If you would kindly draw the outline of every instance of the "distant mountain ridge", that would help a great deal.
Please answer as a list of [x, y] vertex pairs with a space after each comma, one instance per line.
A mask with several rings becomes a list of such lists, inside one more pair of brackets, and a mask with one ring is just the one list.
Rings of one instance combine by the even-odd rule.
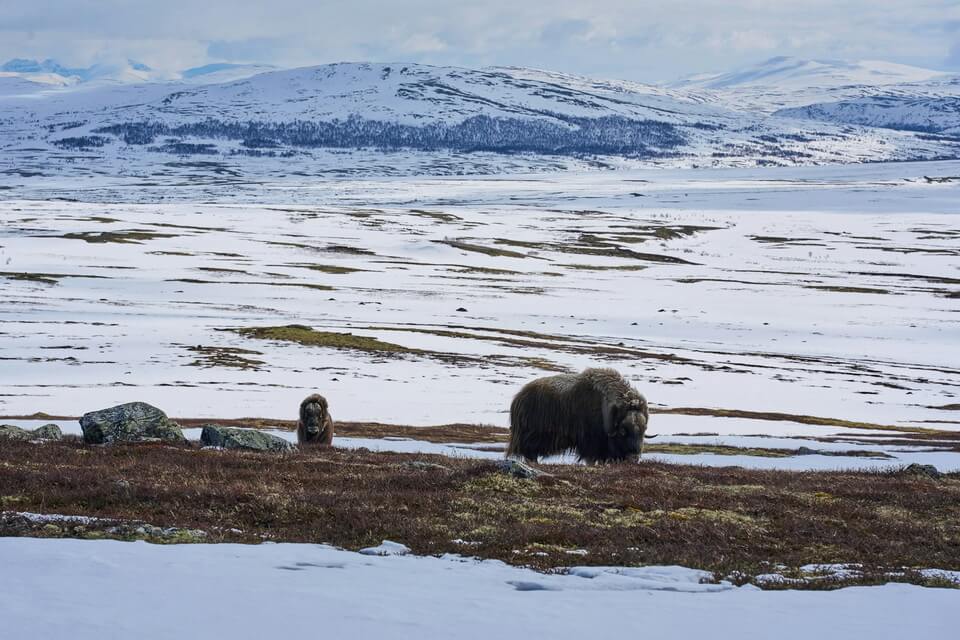
[[[24, 58], [14, 58], [0, 65], [0, 78], [15, 78], [20, 82], [19, 91], [28, 93], [45, 89], [106, 82], [128, 84], [181, 81], [225, 82], [276, 69], [272, 65], [256, 64], [215, 63], [171, 73], [158, 71], [143, 63], [132, 59], [116, 62], [94, 64], [88, 67], [69, 67], [49, 58], [41, 61]], [[12, 91], [0, 91], [0, 95], [8, 94]]]
[[[285, 166], [308, 165], [325, 150], [454, 154], [443, 171], [477, 171], [474, 153], [495, 154], [501, 157], [537, 156], [545, 167], [572, 160], [608, 164], [624, 160], [672, 166], [785, 165], [960, 158], [960, 140], [950, 137], [953, 125], [939, 127], [939, 120], [954, 116], [932, 101], [921, 127], [902, 122], [886, 129], [879, 119], [860, 122], [827, 109], [797, 109], [796, 100], [808, 95], [817, 104], [884, 95], [894, 101], [922, 95], [939, 100], [958, 88], [945, 74], [923, 82], [850, 87], [795, 88], [768, 88], [758, 84], [736, 89], [681, 89], [514, 67], [473, 69], [405, 63], [338, 63], [311, 67], [267, 71], [224, 82], [222, 74], [250, 73], [250, 66], [208, 65], [186, 71], [184, 80], [158, 82], [90, 84], [84, 89], [61, 89], [30, 96], [0, 95], [0, 155], [34, 157], [39, 151], [72, 163], [81, 156], [150, 166], [165, 155], [213, 160], [285, 158]], [[492, 159], [485, 172], [506, 164]]]
[[750, 87], [807, 88], [831, 88], [858, 85], [875, 86], [927, 81], [948, 76], [950, 73], [882, 61], [808, 60], [785, 56], [778, 56], [747, 68], [716, 74], [697, 74], [666, 84], [672, 88], [726, 89]]

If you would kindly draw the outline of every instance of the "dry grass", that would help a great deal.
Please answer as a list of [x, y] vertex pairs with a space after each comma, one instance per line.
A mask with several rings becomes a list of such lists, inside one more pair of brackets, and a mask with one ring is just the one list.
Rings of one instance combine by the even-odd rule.
[[[147, 522], [157, 526], [206, 531], [208, 541], [256, 542], [266, 540], [332, 543], [352, 550], [388, 539], [404, 542], [418, 554], [463, 553], [465, 548], [452, 540], [468, 540], [470, 554], [546, 569], [573, 564], [619, 565], [674, 564], [704, 568], [724, 575], [736, 570], [748, 576], [769, 572], [773, 563], [796, 567], [809, 563], [862, 562], [869, 577], [900, 566], [960, 569], [960, 474], [937, 480], [896, 473], [800, 473], [680, 466], [647, 462], [637, 465], [549, 467], [550, 477], [525, 481], [497, 472], [490, 462], [429, 456], [326, 449], [288, 455], [224, 452], [158, 445], [91, 447], [67, 441], [42, 445], [5, 441], [0, 448], [0, 510], [99, 516]], [[68, 527], [25, 529], [21, 526], [0, 530], [0, 535], [104, 535]], [[588, 551], [586, 555], [567, 554], [576, 548]], [[902, 579], [917, 580], [909, 571]]]

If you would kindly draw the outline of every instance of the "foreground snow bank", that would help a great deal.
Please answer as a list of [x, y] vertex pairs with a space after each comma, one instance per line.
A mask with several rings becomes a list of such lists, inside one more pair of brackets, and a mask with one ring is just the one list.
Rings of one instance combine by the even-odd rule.
[[763, 592], [754, 588], [699, 584], [702, 572], [678, 567], [618, 568], [579, 568], [566, 575], [545, 575], [493, 561], [405, 556], [367, 556], [319, 545], [296, 544], [160, 546], [134, 542], [0, 538], [0, 616], [4, 637], [94, 639], [125, 638], [315, 638], [458, 638], [535, 637], [564, 638], [641, 636], [655, 638], [715, 637], [805, 639], [815, 633], [822, 638], [950, 637], [958, 591], [897, 584], [822, 592]]

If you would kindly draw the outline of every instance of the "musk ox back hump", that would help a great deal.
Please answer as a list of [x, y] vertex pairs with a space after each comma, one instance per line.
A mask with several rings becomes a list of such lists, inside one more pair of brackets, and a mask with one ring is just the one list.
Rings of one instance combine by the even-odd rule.
[[525, 385], [515, 397], [511, 405], [511, 436], [507, 454], [520, 455], [534, 460], [541, 456], [550, 455], [577, 448], [582, 433], [590, 430], [590, 424], [601, 411], [599, 395], [586, 388], [581, 374], [564, 374], [537, 379]]

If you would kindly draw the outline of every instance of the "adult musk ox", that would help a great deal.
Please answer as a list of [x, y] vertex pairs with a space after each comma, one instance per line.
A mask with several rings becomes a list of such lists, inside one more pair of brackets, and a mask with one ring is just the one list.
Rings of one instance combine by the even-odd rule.
[[333, 437], [333, 422], [328, 410], [327, 400], [319, 394], [312, 394], [305, 398], [300, 405], [297, 437], [299, 445], [331, 445]]
[[647, 400], [615, 370], [606, 368], [588, 368], [581, 373], [550, 376], [534, 380], [523, 387], [513, 399], [510, 412], [510, 440], [506, 455], [518, 455], [535, 462], [539, 457], [574, 450], [581, 460], [591, 463], [619, 461], [639, 458], [648, 421]]

